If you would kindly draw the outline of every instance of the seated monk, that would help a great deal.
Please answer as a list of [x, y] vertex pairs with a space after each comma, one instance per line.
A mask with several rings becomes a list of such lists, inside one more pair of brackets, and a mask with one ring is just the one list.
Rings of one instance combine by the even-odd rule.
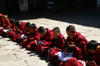
[[1, 36], [3, 34], [3, 30], [7, 29], [12, 25], [10, 23], [7, 15], [4, 15], [3, 18], [2, 22], [3, 21], [1, 24], [2, 28], [1, 26], [2, 29], [0, 31]]
[[85, 60], [86, 59], [86, 55], [87, 51], [86, 46], [88, 43], [88, 42], [84, 36], [83, 36], [78, 32], [76, 32], [76, 30], [74, 26], [73, 25], [69, 25], [66, 29], [66, 32], [68, 36], [66, 40], [65, 47], [65, 51], [64, 49], [66, 55], [66, 50], [68, 50], [73, 53], [74, 53], [73, 57], [75, 57], [79, 60]]
[[65, 40], [65, 37], [60, 33], [60, 29], [57, 27], [56, 26], [53, 30], [52, 29], [53, 33], [54, 38], [52, 42], [48, 51], [49, 51], [48, 58], [50, 58], [50, 63], [56, 65], [60, 65], [58, 64], [62, 61], [59, 61], [57, 57], [56, 58], [55, 53], [62, 51], [63, 51], [66, 38]]
[[88, 51], [87, 57], [86, 60], [87, 58], [86, 62], [86, 66], [100, 66], [100, 45], [96, 40], [92, 40], [88, 43], [87, 47]]
[[47, 56], [48, 52], [47, 50], [51, 43], [52, 43], [53, 35], [52, 30], [49, 30], [47, 27], [45, 30], [45, 28], [41, 26], [41, 27], [38, 28], [38, 32], [40, 35], [40, 40], [36, 42], [36, 44], [34, 48], [34, 50], [40, 54], [45, 57]]
[[23, 46], [27, 48], [26, 49], [30, 50], [34, 49], [33, 43], [34, 45], [35, 41], [41, 40], [40, 39], [40, 34], [38, 33], [36, 25], [33, 23], [32, 23], [30, 27], [30, 35], [25, 41], [23, 45], [25, 45]]
[[15, 21], [16, 23], [15, 19], [11, 18], [10, 21], [10, 25], [12, 26], [8, 26], [8, 28], [3, 30], [3, 34], [1, 35], [5, 36], [9, 36], [9, 38], [11, 34], [10, 33], [16, 30], [15, 27]]
[[17, 42], [21, 42], [20, 38], [21, 40], [21, 34], [22, 36], [24, 29], [25, 31], [24, 27], [25, 29], [25, 22], [21, 22], [17, 21], [15, 24], [16, 26], [16, 30], [14, 34], [16, 35], [13, 37], [13, 41]]
[[0, 27], [2, 27], [2, 23], [4, 23], [4, 18], [3, 20], [4, 14], [1, 14], [0, 12]]

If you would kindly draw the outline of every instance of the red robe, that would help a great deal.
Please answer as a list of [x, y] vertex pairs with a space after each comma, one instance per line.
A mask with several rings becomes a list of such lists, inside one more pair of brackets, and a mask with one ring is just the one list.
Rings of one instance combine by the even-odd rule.
[[35, 43], [34, 40], [40, 40], [40, 34], [36, 31], [35, 30], [32, 34], [30, 31], [30, 37], [28, 37], [27, 42], [26, 40], [25, 44], [23, 44], [24, 40], [19, 44], [23, 46], [22, 47], [29, 49], [33, 49], [33, 47], [31, 45]]
[[8, 34], [9, 37], [13, 38], [14, 36], [14, 34], [16, 30], [16, 26], [15, 25], [12, 27], [10, 28], [14, 30], [12, 32], [11, 30]]
[[100, 47], [97, 52], [93, 54], [89, 53], [91, 55], [88, 55], [87, 60], [89, 56], [90, 58], [91, 56], [91, 60], [92, 60], [97, 64], [94, 66], [100, 66]]
[[[30, 38], [31, 36], [31, 31], [26, 29], [25, 28], [24, 34], [28, 37], [26, 38], [21, 41], [20, 46], [23, 46], [21, 47], [26, 48], [26, 46], [28, 42], [27, 42]], [[26, 42], [25, 41], [26, 39], [28, 40]], [[25, 44], [23, 44], [24, 42], [26, 43]], [[29, 32], [29, 34], [26, 33]]]
[[[14, 40], [16, 43], [17, 39], [20, 40], [21, 38], [21, 34], [22, 36], [24, 29], [25, 31], [24, 26], [25, 28], [25, 22], [20, 22], [23, 24], [19, 27], [20, 30], [22, 31], [18, 32], [17, 33], [13, 38], [13, 42]], [[17, 29], [18, 27], [15, 28]], [[15, 32], [15, 33], [16, 33], [17, 32]]]
[[50, 58], [50, 63], [53, 64], [57, 65], [62, 61], [58, 60], [58, 57], [54, 55], [57, 54], [55, 53], [62, 51], [64, 48], [65, 41], [65, 37], [61, 34], [60, 35], [58, 38], [54, 38], [52, 43], [51, 46], [52, 47], [57, 47], [53, 49], [48, 55]]
[[[80, 60], [85, 60], [86, 58], [87, 51], [86, 46], [88, 43], [88, 42], [85, 37], [83, 37], [80, 33], [76, 32], [78, 34], [72, 39], [67, 38], [65, 46], [66, 44], [67, 46], [67, 40], [68, 42], [72, 41], [77, 47], [76, 48], [76, 52], [74, 53], [74, 57], [75, 57]], [[69, 48], [69, 51], [72, 52], [72, 49]]]
[[66, 62], [62, 62], [58, 65], [61, 66], [83, 66], [83, 64], [75, 58], [73, 57]]
[[35, 43], [35, 40], [39, 41], [40, 39], [40, 33], [39, 35], [38, 31], [36, 31], [32, 33], [32, 36], [28, 42], [27, 46], [25, 47], [30, 50], [33, 49], [34, 49], [35, 45], [34, 47]]
[[47, 57], [47, 52], [48, 54], [47, 49], [49, 47], [52, 42], [53, 37], [53, 33], [52, 30], [47, 29], [46, 28], [47, 32], [42, 40], [41, 38], [40, 41], [43, 41], [44, 39], [44, 46], [37, 45], [35, 44], [34, 50], [42, 55], [43, 54], [44, 56], [44, 53]]
[[49, 46], [54, 47], [55, 47], [59, 48], [64, 49], [65, 40], [66, 40], [64, 36], [61, 34], [59, 34], [61, 35], [57, 37], [59, 38], [54, 38], [52, 44]]
[[3, 24], [4, 22], [3, 16], [4, 17], [3, 13], [1, 17], [0, 15], [0, 27], [2, 26], [2, 22]]
[[25, 28], [25, 24], [27, 23], [23, 22], [20, 22], [23, 24], [19, 27], [21, 30], [22, 31], [26, 30], [23, 28]]
[[[7, 21], [3, 21], [3, 24], [5, 24], [5, 26], [1, 26], [4, 28], [0, 31], [0, 34], [3, 34], [3, 30], [8, 29], [7, 25], [8, 26], [11, 27], [11, 25], [9, 21], [9, 18]], [[4, 35], [6, 34], [5, 32]]]

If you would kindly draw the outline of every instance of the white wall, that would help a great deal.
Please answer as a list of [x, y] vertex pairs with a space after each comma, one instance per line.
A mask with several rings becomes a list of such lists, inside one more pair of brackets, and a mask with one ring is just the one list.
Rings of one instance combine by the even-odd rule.
[[100, 7], [100, 0], [97, 0], [97, 7]]
[[24, 12], [29, 11], [28, 4], [28, 0], [19, 0], [19, 6], [20, 12]]

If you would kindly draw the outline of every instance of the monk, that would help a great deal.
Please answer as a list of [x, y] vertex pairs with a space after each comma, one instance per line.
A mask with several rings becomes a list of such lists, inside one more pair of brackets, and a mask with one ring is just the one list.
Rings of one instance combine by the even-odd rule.
[[[38, 29], [36, 25], [37, 24], [32, 23], [31, 28], [31, 33], [30, 31], [31, 36], [29, 40], [28, 41], [26, 48], [30, 50], [33, 50], [35, 46], [34, 45], [35, 41], [39, 41], [40, 39], [40, 34], [39, 34], [37, 29]], [[35, 43], [35, 45], [36, 45], [36, 44]]]
[[3, 20], [4, 14], [1, 14], [0, 12], [0, 27], [2, 27], [2, 23], [4, 23], [4, 18]]
[[73, 57], [75, 57], [79, 60], [85, 60], [86, 59], [86, 55], [87, 51], [86, 47], [88, 43], [87, 39], [78, 32], [76, 32], [76, 30], [74, 26], [73, 25], [70, 25], [66, 28], [66, 32], [68, 36], [66, 40], [65, 47], [64, 52], [65, 50], [65, 55], [67, 50], [68, 50], [73, 53], [74, 53]]
[[15, 23], [16, 25], [16, 20], [12, 18], [10, 19], [11, 27], [9, 27], [10, 32], [8, 33], [8, 37], [13, 38], [15, 35], [16, 30], [16, 26]]
[[[47, 56], [47, 52], [48, 54], [47, 50], [50, 45], [52, 42], [53, 37], [53, 33], [52, 30], [47, 29], [49, 28], [45, 28], [41, 26], [38, 28], [38, 32], [40, 35], [40, 40], [35, 42], [37, 43], [36, 44], [34, 50], [43, 56]], [[43, 54], [46, 53], [45, 55]]]
[[65, 37], [60, 33], [60, 29], [58, 27], [54, 27], [56, 28], [53, 28], [53, 31], [52, 29], [54, 38], [53, 40], [48, 51], [49, 52], [48, 57], [49, 59], [50, 57], [50, 63], [55, 65], [59, 65], [60, 61], [61, 62], [55, 55], [58, 51], [59, 52], [63, 51], [66, 38], [65, 40]]
[[15, 19], [11, 18], [10, 21], [10, 26], [7, 26], [9, 27], [3, 30], [3, 34], [1, 35], [6, 36], [10, 36], [10, 32], [15, 31], [15, 21], [16, 23]]
[[87, 57], [86, 66], [100, 66], [100, 45], [96, 40], [93, 40], [89, 41], [89, 42], [87, 46], [88, 52]]
[[18, 42], [22, 41], [20, 40], [21, 36], [23, 33], [25, 25], [25, 22], [21, 22], [17, 21], [15, 25], [16, 25], [16, 30], [14, 38], [13, 36], [13, 41]]
[[40, 38], [40, 36], [37, 30], [37, 28], [35, 24], [33, 22], [30, 26], [30, 29], [28, 38], [27, 38], [20, 43], [20, 45], [23, 45], [21, 46], [30, 50], [34, 48], [30, 46], [33, 44], [32, 43], [36, 42], [33, 40], [39, 40]]
[[26, 38], [24, 38], [20, 44], [21, 46], [25, 48], [24, 45], [25, 47], [24, 43], [25, 44], [27, 40], [30, 36], [30, 33], [31, 29], [30, 31], [31, 24], [28, 22], [26, 22], [25, 27], [24, 34], [23, 35], [28, 37]]
[[24, 29], [24, 31], [23, 31], [25, 35], [29, 36], [27, 35], [29, 35], [31, 25], [30, 22], [26, 22]]
[[3, 21], [1, 24], [2, 28], [0, 31], [0, 34], [3, 34], [3, 30], [8, 29], [8, 27], [12, 26], [11, 25], [9, 21], [9, 19], [7, 15], [4, 15], [3, 18], [2, 22]]

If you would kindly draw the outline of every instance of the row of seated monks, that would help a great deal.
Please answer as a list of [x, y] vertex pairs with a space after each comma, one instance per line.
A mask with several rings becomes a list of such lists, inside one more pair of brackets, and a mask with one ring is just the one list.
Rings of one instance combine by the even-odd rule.
[[8, 37], [12, 39], [12, 41], [20, 43], [19, 44], [19, 45], [28, 50], [32, 50], [35, 51], [43, 57], [49, 60], [47, 61], [54, 65], [61, 66], [100, 66], [100, 51], [99, 46], [100, 44], [95, 40], [88, 41], [83, 35], [76, 31], [76, 30], [74, 26], [72, 25], [67, 26], [66, 30], [66, 34], [69, 36], [66, 38], [61, 34], [59, 27], [55, 27], [51, 30], [42, 26], [38, 27], [34, 23], [30, 24], [30, 22], [21, 22], [12, 18], [9, 19], [8, 16], [0, 13], [0, 35], [4, 37]]

